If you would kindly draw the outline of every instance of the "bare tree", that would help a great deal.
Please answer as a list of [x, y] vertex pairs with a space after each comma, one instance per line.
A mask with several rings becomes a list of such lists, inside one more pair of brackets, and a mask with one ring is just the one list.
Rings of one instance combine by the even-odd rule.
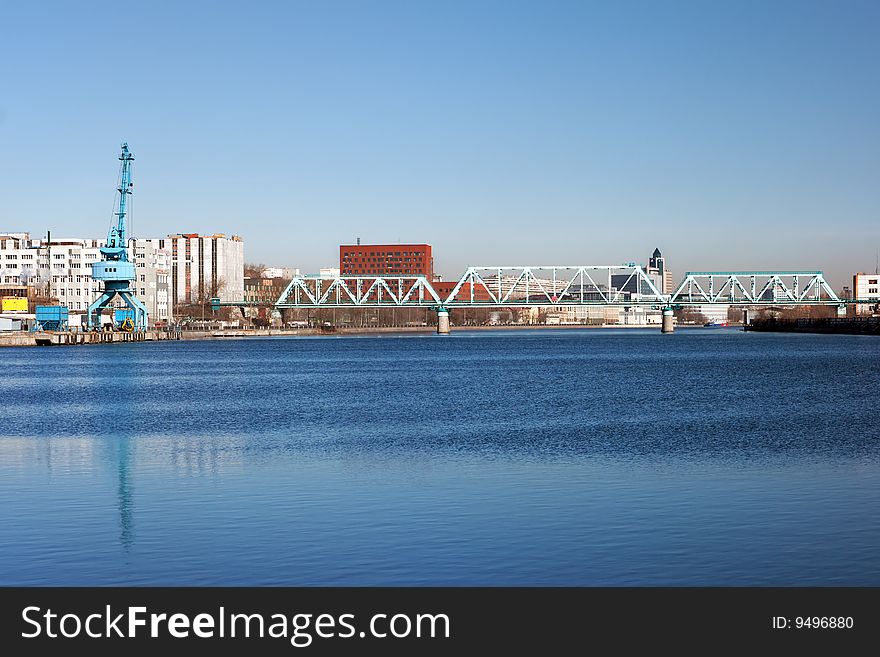
[[244, 263], [244, 277], [249, 278], [259, 278], [262, 276], [262, 272], [268, 267], [262, 263]]
[[674, 313], [679, 324], [703, 324], [707, 323], [708, 319], [705, 315], [697, 311], [691, 307], [686, 306], [674, 310]]

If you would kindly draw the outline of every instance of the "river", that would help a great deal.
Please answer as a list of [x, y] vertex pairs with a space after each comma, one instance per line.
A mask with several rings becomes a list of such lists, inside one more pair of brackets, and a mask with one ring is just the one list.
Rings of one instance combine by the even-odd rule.
[[0, 528], [0, 585], [880, 585], [880, 386], [880, 338], [859, 336], [746, 333], [730, 328], [700, 329], [661, 335], [658, 330], [610, 329], [455, 332], [451, 335], [360, 335], [122, 344], [102, 346], [4, 349], [0, 354]]

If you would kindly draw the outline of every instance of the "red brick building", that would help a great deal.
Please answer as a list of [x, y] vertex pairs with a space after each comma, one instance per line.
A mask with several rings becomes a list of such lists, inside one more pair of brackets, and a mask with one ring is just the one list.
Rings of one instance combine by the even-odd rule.
[[392, 245], [340, 245], [339, 269], [342, 276], [425, 276], [429, 281], [433, 281], [433, 264], [432, 247], [428, 244], [396, 244]]

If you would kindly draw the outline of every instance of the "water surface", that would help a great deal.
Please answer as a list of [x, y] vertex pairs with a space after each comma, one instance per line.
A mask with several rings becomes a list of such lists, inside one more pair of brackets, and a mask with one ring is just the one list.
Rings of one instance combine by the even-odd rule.
[[880, 585], [880, 407], [877, 403], [880, 343], [876, 337], [744, 333], [731, 329], [680, 330], [670, 337], [650, 329], [455, 332], [450, 336], [418, 335], [252, 339], [1, 350], [0, 584], [105, 585]]

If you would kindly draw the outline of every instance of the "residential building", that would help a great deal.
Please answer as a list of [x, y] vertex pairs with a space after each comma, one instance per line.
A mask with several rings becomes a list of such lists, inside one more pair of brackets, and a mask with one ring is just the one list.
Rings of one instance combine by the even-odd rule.
[[159, 240], [171, 252], [171, 302], [175, 308], [181, 305], [205, 302], [213, 297], [219, 297], [222, 302], [240, 301], [244, 296], [244, 240], [235, 234], [228, 238], [225, 234], [202, 235], [182, 233], [168, 236], [166, 240]]
[[[51, 240], [33, 239], [26, 233], [7, 233], [0, 236], [0, 284], [34, 288], [26, 296], [33, 297], [38, 296], [54, 299], [73, 313], [84, 313], [103, 290], [103, 284], [91, 279], [91, 264], [101, 259], [100, 249], [106, 241], [102, 239], [55, 238]], [[129, 257], [136, 267], [136, 278], [132, 283], [135, 294], [146, 306], [151, 323], [170, 320], [171, 311], [168, 301], [168, 276], [169, 254], [161, 245], [162, 240], [137, 239], [130, 242]]]
[[279, 277], [275, 278], [255, 277], [244, 277], [244, 288], [243, 296], [244, 300], [250, 304], [263, 304], [270, 305], [275, 303], [289, 283], [290, 279]]
[[[129, 258], [136, 266], [136, 278], [132, 283], [134, 294], [146, 304], [150, 323], [170, 321], [177, 305], [204, 301], [218, 295], [222, 301], [238, 301], [244, 298], [243, 270], [244, 266], [243, 240], [239, 236], [183, 234], [177, 234], [162, 238], [137, 238], [129, 241]], [[91, 279], [91, 264], [101, 260], [100, 248], [105, 244], [105, 239], [53, 238], [50, 243], [43, 239], [32, 239], [28, 233], [2, 233], [0, 237], [0, 285], [29, 286], [36, 291], [27, 295], [54, 298], [73, 313], [83, 313], [103, 290], [102, 284]]]
[[869, 315], [877, 311], [880, 303], [880, 277], [877, 273], [873, 274], [860, 273], [853, 275], [853, 285], [854, 299], [860, 301], [871, 301], [874, 303], [861, 303], [856, 306], [856, 313], [863, 315]]

